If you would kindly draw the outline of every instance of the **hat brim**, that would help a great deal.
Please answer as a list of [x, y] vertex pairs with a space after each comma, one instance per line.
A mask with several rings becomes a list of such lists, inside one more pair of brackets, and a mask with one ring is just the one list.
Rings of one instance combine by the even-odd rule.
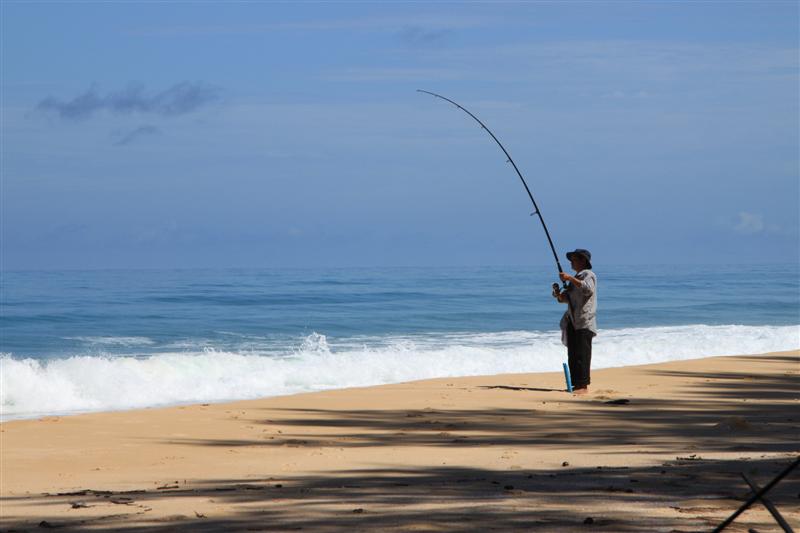
[[571, 261], [573, 256], [578, 256], [583, 258], [587, 263], [587, 266], [590, 270], [592, 267], [591, 260], [585, 255], [581, 253], [571, 252], [567, 252], [566, 255], [567, 259]]

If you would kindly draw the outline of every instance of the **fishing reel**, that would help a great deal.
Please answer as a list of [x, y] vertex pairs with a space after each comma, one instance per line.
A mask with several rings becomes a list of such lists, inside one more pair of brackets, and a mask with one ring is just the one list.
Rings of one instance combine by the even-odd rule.
[[569, 290], [569, 286], [570, 285], [565, 282], [564, 281], [561, 287], [558, 283], [553, 283], [552, 286], [552, 293], [553, 297], [558, 297], [561, 293], [562, 291], [565, 292]]

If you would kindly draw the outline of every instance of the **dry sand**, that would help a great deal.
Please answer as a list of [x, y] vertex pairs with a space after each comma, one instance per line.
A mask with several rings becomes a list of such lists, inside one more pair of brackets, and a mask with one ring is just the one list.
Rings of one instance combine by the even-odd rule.
[[[0, 425], [2, 514], [0, 524], [4, 530], [245, 531], [327, 530], [480, 531], [486, 530], [597, 531], [708, 531], [734, 511], [750, 492], [740, 475], [742, 471], [763, 485], [798, 454], [800, 435], [800, 351], [784, 353], [714, 358], [594, 371], [592, 392], [583, 398], [564, 393], [561, 372], [442, 379], [239, 402], [13, 421]], [[796, 470], [769, 495], [789, 523], [800, 529], [800, 471]], [[760, 504], [739, 517], [730, 531], [778, 531], [778, 527]]]

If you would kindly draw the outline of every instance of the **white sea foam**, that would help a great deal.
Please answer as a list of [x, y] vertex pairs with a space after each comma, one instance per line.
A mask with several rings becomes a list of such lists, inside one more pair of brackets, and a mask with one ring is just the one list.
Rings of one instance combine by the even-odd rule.
[[[260, 351], [248, 343], [246, 350], [226, 351], [211, 349], [160, 353], [146, 357], [132, 357], [85, 355], [43, 361], [0, 354], [0, 403], [2, 420], [91, 411], [102, 411], [282, 395], [299, 392], [400, 382], [425, 378], [524, 372], [559, 371], [566, 354], [557, 331], [543, 332], [512, 331], [499, 333], [418, 335], [382, 337], [356, 337], [331, 341], [319, 333], [308, 336], [295, 349], [276, 356], [273, 346]], [[632, 365], [709, 356], [760, 353], [800, 348], [800, 326], [690, 326], [604, 330], [594, 341], [593, 368]]]

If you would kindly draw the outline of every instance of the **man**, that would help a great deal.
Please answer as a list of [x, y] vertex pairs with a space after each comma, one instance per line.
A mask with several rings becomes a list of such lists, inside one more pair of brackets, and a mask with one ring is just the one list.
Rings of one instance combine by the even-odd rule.
[[553, 296], [560, 302], [569, 304], [561, 320], [562, 342], [568, 347], [568, 364], [575, 394], [587, 394], [590, 381], [590, 374], [592, 339], [597, 333], [596, 318], [596, 297], [597, 281], [591, 265], [591, 253], [583, 248], [565, 254], [576, 274], [573, 276], [564, 272], [560, 272], [560, 279], [568, 284], [566, 290], [562, 291], [554, 284]]

